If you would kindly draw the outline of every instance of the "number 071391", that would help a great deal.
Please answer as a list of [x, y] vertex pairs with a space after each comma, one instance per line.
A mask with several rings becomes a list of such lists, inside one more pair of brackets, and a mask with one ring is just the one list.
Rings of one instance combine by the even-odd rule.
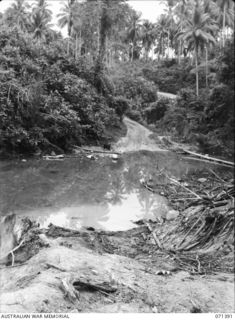
[[215, 319], [233, 319], [233, 314], [228, 314], [230, 313], [226, 314], [220, 313], [219, 314], [215, 314]]

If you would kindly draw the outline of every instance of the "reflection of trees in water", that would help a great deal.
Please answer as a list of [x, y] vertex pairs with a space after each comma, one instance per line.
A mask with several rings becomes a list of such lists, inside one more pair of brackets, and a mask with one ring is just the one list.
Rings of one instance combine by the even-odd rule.
[[156, 217], [165, 216], [166, 212], [168, 208], [167, 204], [167, 200], [160, 196], [161, 195], [154, 194], [145, 189], [143, 189], [139, 188], [138, 190], [137, 197], [141, 206], [141, 211], [143, 214], [145, 219], [150, 219]]
[[60, 182], [56, 188], [51, 196], [51, 200], [59, 204], [68, 205], [79, 205], [82, 203], [99, 203], [110, 188], [111, 179], [109, 173], [109, 167], [102, 164], [103, 163], [98, 164], [90, 161], [90, 166], [81, 167], [76, 170], [71, 166], [70, 170], [64, 180]]
[[141, 211], [143, 214], [145, 219], [150, 218], [152, 217], [152, 213], [154, 205], [156, 202], [156, 196], [151, 193], [147, 190], [142, 188], [139, 188], [137, 191], [137, 197], [139, 201], [141, 207]]
[[125, 180], [123, 179], [123, 175], [119, 173], [116, 173], [118, 174], [112, 176], [112, 180], [110, 186], [110, 190], [107, 192], [106, 197], [110, 203], [114, 204], [113, 205], [122, 203], [122, 201], [126, 199], [126, 193], [127, 195]]
[[[38, 161], [31, 160], [24, 163], [13, 163], [5, 168], [8, 170], [0, 170], [0, 210], [5, 213], [15, 210], [28, 210], [37, 207], [55, 207], [78, 206], [84, 203], [98, 204], [104, 200], [107, 192], [111, 192], [111, 198], [114, 203], [119, 203], [125, 199], [125, 195], [133, 193], [140, 185], [139, 180], [144, 177], [148, 178], [152, 175], [155, 181], [156, 173], [165, 168], [169, 175], [173, 175], [177, 178], [184, 176], [182, 175], [197, 170], [202, 170], [211, 165], [197, 162], [182, 161], [177, 155], [165, 153], [137, 152], [124, 155], [114, 164], [110, 158], [105, 158], [94, 161], [87, 159], [66, 159], [63, 161]], [[142, 205], [144, 212], [151, 211], [153, 206], [150, 200], [145, 199], [146, 196], [142, 193], [139, 197], [143, 196]], [[157, 177], [156, 181], [161, 182]]]

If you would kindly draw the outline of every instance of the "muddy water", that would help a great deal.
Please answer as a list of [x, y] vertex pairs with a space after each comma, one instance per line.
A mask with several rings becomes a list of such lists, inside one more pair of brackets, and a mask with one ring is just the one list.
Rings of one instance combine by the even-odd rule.
[[[16, 161], [0, 162], [0, 216], [15, 212], [17, 216], [29, 216], [45, 227], [51, 222], [57, 225], [72, 228], [79, 228], [87, 226], [109, 230], [125, 230], [135, 226], [134, 221], [165, 216], [169, 208], [167, 201], [163, 196], [151, 193], [141, 185], [140, 180], [152, 177], [160, 183], [164, 183], [157, 174], [163, 168], [168, 174], [180, 179], [191, 172], [203, 171], [212, 166], [210, 164], [195, 162], [195, 163], [180, 159], [177, 155], [162, 150], [150, 140], [148, 136], [150, 132], [145, 128], [131, 120], [125, 119], [128, 129], [127, 137], [120, 140], [113, 148], [124, 153], [115, 162], [109, 157], [94, 160], [86, 158], [67, 158], [62, 161], [30, 160], [26, 162]], [[145, 149], [145, 151], [138, 150]]]

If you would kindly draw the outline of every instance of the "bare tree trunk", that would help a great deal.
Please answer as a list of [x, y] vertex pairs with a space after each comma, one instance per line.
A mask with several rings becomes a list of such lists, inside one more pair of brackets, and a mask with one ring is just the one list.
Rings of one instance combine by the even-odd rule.
[[226, 9], [224, 4], [223, 15], [223, 29], [222, 33], [223, 31], [222, 35], [222, 39], [223, 49], [225, 46], [225, 17]]
[[78, 36], [76, 32], [75, 41], [75, 58], [77, 61], [78, 55]]
[[208, 88], [208, 48], [206, 44], [206, 50], [205, 48], [206, 54], [206, 67], [205, 65], [206, 71], [206, 88]]
[[169, 52], [170, 48], [169, 41], [169, 30], [167, 33], [167, 59], [169, 59]]
[[[181, 62], [182, 47], [182, 40], [179, 41], [179, 46], [178, 51], [179, 49], [178, 58], [178, 64], [182, 63]], [[180, 32], [182, 32], [182, 24], [180, 27]]]
[[82, 43], [82, 31], [80, 28], [79, 39], [79, 57], [81, 57], [81, 53]]
[[70, 39], [68, 36], [67, 45], [67, 55], [69, 55], [70, 51]]
[[[98, 56], [100, 48], [100, 20], [99, 18], [99, 23], [97, 25], [97, 56]], [[98, 10], [98, 16], [100, 13], [100, 0], [98, 0], [98, 8], [97, 12]]]
[[198, 49], [196, 45], [195, 48], [195, 58], [196, 74], [196, 95], [199, 96], [199, 82], [198, 67]]
[[99, 50], [97, 58], [95, 65], [95, 84], [98, 91], [98, 92], [102, 93], [103, 91], [103, 87], [101, 79], [101, 75], [103, 71], [104, 67], [104, 63], [106, 55], [106, 45], [108, 29], [107, 24], [110, 28], [109, 21], [108, 11], [108, 7], [110, 4], [109, 0], [105, 0], [103, 1], [103, 5], [102, 12], [100, 22], [100, 39]]
[[99, 53], [100, 39], [100, 28], [98, 24], [97, 33], [97, 56]]
[[181, 62], [181, 57], [182, 47], [182, 43], [180, 39], [178, 50], [179, 51], [178, 54], [178, 64], [182, 63]]
[[148, 59], [148, 51], [149, 50], [145, 49], [145, 60], [147, 63]]

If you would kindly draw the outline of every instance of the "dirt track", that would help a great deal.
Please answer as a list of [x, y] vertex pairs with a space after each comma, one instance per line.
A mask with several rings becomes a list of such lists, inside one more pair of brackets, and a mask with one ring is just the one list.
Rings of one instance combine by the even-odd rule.
[[144, 150], [153, 151], [167, 151], [165, 150], [160, 148], [154, 141], [155, 140], [150, 139], [149, 136], [152, 132], [140, 124], [128, 118], [125, 118], [124, 121], [127, 127], [127, 135], [114, 145], [113, 149], [118, 152], [128, 152]]
[[176, 95], [169, 93], [162, 92], [158, 91], [158, 95], [161, 99], [161, 97], [171, 99], [176, 99]]

